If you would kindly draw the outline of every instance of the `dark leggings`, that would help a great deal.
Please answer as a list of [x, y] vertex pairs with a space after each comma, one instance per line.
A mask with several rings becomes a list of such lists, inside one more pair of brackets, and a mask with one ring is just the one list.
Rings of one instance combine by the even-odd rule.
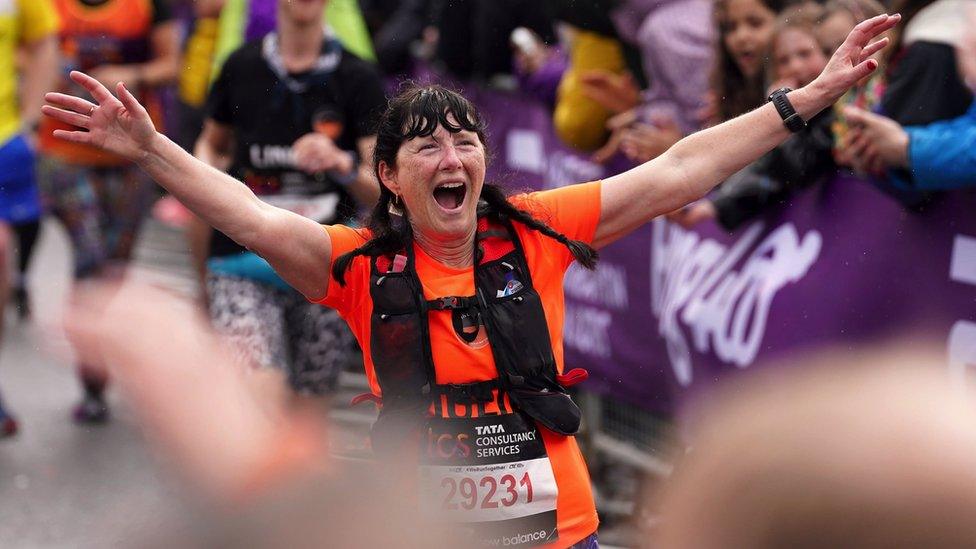
[[11, 226], [17, 238], [18, 255], [17, 264], [17, 276], [14, 281], [15, 286], [23, 285], [23, 281], [40, 229], [40, 219], [25, 222]]

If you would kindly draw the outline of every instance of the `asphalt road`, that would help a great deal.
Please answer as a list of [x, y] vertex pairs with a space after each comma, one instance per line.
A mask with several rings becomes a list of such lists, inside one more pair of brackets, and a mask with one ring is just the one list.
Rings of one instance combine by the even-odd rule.
[[[11, 309], [6, 314], [6, 334], [0, 355], [0, 389], [7, 405], [21, 420], [21, 431], [15, 438], [0, 440], [0, 548], [67, 547], [114, 547], [138, 544], [142, 536], [165, 527], [193, 502], [184, 501], [183, 491], [163, 462], [149, 450], [128, 409], [112, 394], [114, 420], [100, 427], [80, 427], [69, 421], [70, 410], [81, 394], [73, 373], [71, 354], [57, 326], [69, 285], [69, 252], [66, 236], [59, 226], [46, 222], [29, 275], [28, 282], [35, 312], [30, 322], [19, 321]], [[180, 275], [180, 268], [169, 271], [155, 270], [144, 275], [171, 279], [175, 285], [186, 287], [192, 279]]]

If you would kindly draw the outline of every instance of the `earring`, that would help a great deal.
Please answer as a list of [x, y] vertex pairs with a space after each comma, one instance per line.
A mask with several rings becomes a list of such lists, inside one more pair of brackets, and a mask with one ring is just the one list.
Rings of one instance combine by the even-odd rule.
[[393, 199], [389, 200], [388, 209], [389, 214], [396, 216], [403, 216], [402, 204], [399, 195], [395, 194]]

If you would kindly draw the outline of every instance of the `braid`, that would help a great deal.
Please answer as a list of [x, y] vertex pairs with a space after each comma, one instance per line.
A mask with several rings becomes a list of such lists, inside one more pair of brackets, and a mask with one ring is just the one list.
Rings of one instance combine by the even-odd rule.
[[411, 239], [411, 231], [408, 223], [404, 223], [402, 228], [397, 228], [392, 222], [388, 209], [392, 194], [383, 188], [379, 199], [370, 216], [369, 228], [373, 231], [374, 237], [359, 247], [344, 254], [333, 261], [332, 274], [340, 286], [345, 286], [345, 274], [351, 265], [354, 258], [360, 256], [366, 256], [373, 257], [393, 253], [404, 248]]
[[591, 270], [595, 268], [599, 255], [597, 251], [586, 243], [579, 240], [570, 239], [563, 234], [555, 230], [545, 223], [535, 218], [530, 214], [513, 206], [499, 187], [485, 183], [480, 197], [487, 203], [490, 208], [489, 212], [493, 211], [525, 225], [557, 241], [567, 247], [577, 262], [584, 267]]

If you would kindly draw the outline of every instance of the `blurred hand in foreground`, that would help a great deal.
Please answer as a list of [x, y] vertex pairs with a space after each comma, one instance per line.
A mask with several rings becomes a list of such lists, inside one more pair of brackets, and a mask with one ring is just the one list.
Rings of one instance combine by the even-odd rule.
[[270, 379], [243, 364], [234, 352], [218, 338], [201, 312], [194, 304], [170, 293], [144, 286], [121, 286], [104, 284], [79, 290], [73, 298], [65, 323], [69, 339], [82, 361], [108, 369], [154, 443], [175, 460], [191, 483], [217, 499], [235, 499], [245, 494], [278, 447], [283, 433], [291, 433], [292, 426], [280, 399], [267, 398], [267, 383], [282, 384], [280, 379]]

